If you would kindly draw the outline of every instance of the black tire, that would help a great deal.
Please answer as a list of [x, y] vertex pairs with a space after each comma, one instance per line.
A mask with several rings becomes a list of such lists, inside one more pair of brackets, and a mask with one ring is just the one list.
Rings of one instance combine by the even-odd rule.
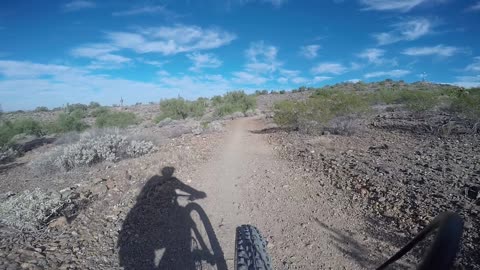
[[271, 259], [267, 251], [267, 244], [259, 231], [256, 227], [249, 225], [242, 225], [236, 228], [236, 238], [235, 242], [236, 246], [235, 257], [235, 270], [272, 270]]

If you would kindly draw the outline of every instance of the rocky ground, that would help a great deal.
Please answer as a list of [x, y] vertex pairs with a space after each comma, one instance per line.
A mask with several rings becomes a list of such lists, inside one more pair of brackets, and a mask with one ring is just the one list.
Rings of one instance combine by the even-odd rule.
[[458, 264], [468, 269], [479, 269], [480, 265], [478, 244], [480, 240], [479, 230], [480, 220], [480, 146], [475, 126], [448, 115], [434, 114], [421, 116], [402, 111], [382, 112], [364, 123], [367, 128], [351, 136], [326, 135], [320, 136], [312, 136], [293, 131], [276, 131], [270, 135], [272, 139], [280, 147], [282, 156], [306, 171], [313, 172], [315, 178], [323, 180], [321, 184], [335, 187], [349, 202], [352, 208], [361, 209], [365, 213], [367, 229], [371, 237], [383, 238], [398, 246], [404, 244], [423, 228], [438, 214], [445, 211], [455, 211], [463, 217], [465, 224], [462, 248]]
[[[78, 142], [78, 135], [70, 134], [26, 153], [14, 162], [0, 167], [0, 202], [19, 202], [24, 190], [37, 190], [63, 203], [32, 231], [19, 224], [0, 224], [0, 269], [151, 269], [153, 265], [169, 269], [195, 269], [191, 262], [201, 262], [203, 269], [233, 269], [235, 226], [246, 223], [256, 225], [266, 238], [275, 269], [372, 269], [379, 265], [403, 245], [439, 213], [450, 210], [459, 213], [466, 223], [462, 247], [457, 265], [459, 269], [479, 269], [480, 181], [480, 145], [478, 141], [478, 126], [444, 113], [412, 114], [399, 107], [375, 108], [373, 115], [355, 120], [349, 127], [357, 129], [350, 135], [310, 135], [291, 130], [280, 129], [271, 123], [271, 106], [276, 101], [284, 99], [306, 99], [310, 92], [258, 96], [259, 110], [265, 112], [264, 116], [213, 121], [205, 127], [198, 121], [163, 121], [157, 125], [148, 120], [136, 127], [121, 131], [127, 136], [140, 140], [152, 141], [158, 149], [153, 153], [116, 162], [103, 162], [90, 167], [80, 167], [67, 172], [53, 171], [40, 173], [30, 165], [53, 148]], [[422, 250], [418, 250], [395, 265], [395, 269], [411, 269], [417, 262]], [[6, 212], [0, 209], [0, 219], [21, 220], [23, 212]], [[206, 251], [200, 254], [191, 252], [192, 245], [197, 248], [202, 237], [209, 240]], [[41, 196], [34, 192], [26, 197], [31, 203], [31, 209], [37, 209]], [[146, 115], [151, 105], [137, 105]], [[173, 176], [168, 174], [167, 166], [175, 169]], [[182, 197], [175, 190], [187, 195]]]
[[[88, 169], [84, 169], [80, 176], [75, 172], [62, 176], [65, 182], [58, 186], [54, 186], [61, 196], [66, 196], [70, 202], [60, 217], [52, 219], [47, 226], [39, 231], [31, 232], [21, 232], [15, 229], [4, 226], [0, 227], [0, 269], [114, 269], [119, 268], [119, 264], [117, 244], [118, 235], [126, 215], [135, 203], [135, 199], [147, 180], [154, 175], [161, 175], [160, 170], [166, 166], [176, 167], [176, 175], [189, 183], [194, 179], [192, 172], [210, 157], [218, 134], [209, 134], [208, 139], [204, 136], [186, 135], [172, 139], [160, 146], [158, 152], [135, 159], [124, 160], [112, 165], [101, 164]], [[31, 181], [32, 186], [39, 185], [39, 181]]]

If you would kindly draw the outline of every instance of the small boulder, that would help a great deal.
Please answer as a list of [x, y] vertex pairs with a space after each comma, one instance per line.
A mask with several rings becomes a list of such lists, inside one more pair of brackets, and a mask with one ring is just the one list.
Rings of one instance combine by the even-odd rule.
[[48, 224], [48, 228], [61, 228], [65, 227], [68, 223], [67, 218], [63, 216], [58, 218], [57, 218], [53, 220], [53, 221]]

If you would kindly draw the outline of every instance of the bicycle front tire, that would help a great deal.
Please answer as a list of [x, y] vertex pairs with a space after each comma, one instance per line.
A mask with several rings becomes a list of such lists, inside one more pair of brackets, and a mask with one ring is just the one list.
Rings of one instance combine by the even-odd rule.
[[236, 246], [235, 257], [235, 270], [271, 270], [271, 259], [267, 251], [267, 244], [265, 240], [257, 228], [251, 225], [242, 225], [236, 228], [236, 238], [235, 242]]

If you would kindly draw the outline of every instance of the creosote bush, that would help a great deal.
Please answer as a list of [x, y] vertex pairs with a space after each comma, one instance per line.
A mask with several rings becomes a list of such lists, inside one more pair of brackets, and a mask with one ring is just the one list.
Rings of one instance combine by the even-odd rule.
[[256, 100], [254, 96], [248, 95], [242, 91], [235, 91], [227, 93], [216, 102], [215, 103], [215, 115], [220, 117], [232, 114], [236, 112], [240, 112], [244, 113], [250, 110], [255, 109], [256, 104]]
[[39, 122], [29, 118], [20, 118], [22, 119], [17, 119], [13, 121], [6, 121], [0, 122], [0, 148], [10, 143], [12, 143], [11, 140], [15, 135], [20, 134], [33, 135], [40, 136], [44, 134], [44, 131], [41, 124]]
[[[275, 110], [274, 120], [278, 125], [290, 127], [310, 132], [321, 132], [326, 129], [331, 121], [338, 118], [348, 119], [348, 115], [364, 113], [369, 111], [369, 105], [368, 100], [365, 96], [353, 94], [342, 91], [333, 91], [319, 90], [309, 99], [305, 101], [289, 101], [287, 100], [279, 102], [274, 105], [274, 112]], [[339, 127], [338, 120], [335, 124]], [[342, 130], [342, 132], [347, 132], [347, 130]]]
[[188, 101], [183, 98], [179, 97], [179, 98], [166, 99], [160, 101], [160, 106], [161, 114], [155, 118], [155, 122], [159, 122], [164, 119], [168, 118], [176, 120], [183, 119], [190, 117], [200, 117], [204, 115], [208, 104], [208, 100], [204, 98], [200, 98], [195, 101]]
[[117, 112], [105, 111], [96, 116], [96, 120], [95, 122], [96, 126], [100, 128], [109, 127], [116, 127], [123, 128], [127, 127], [131, 125], [137, 124], [137, 118], [135, 114], [131, 112]]

